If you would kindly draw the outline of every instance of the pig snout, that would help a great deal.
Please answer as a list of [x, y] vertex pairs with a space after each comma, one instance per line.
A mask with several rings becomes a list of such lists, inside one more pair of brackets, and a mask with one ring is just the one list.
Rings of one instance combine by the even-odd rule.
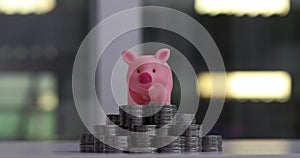
[[151, 83], [152, 82], [152, 78], [150, 74], [148, 73], [142, 73], [139, 77], [139, 82], [143, 84]]

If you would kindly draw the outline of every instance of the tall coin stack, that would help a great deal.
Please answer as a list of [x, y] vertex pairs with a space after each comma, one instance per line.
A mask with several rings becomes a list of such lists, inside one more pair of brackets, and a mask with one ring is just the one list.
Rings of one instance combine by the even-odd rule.
[[[151, 104], [147, 105], [124, 105], [119, 107], [119, 114], [111, 114], [107, 115], [106, 125], [94, 125], [94, 152], [103, 153], [118, 153], [122, 152], [137, 153], [153, 153], [157, 152], [162, 153], [180, 153], [203, 152], [218, 152], [222, 151], [222, 137], [219, 135], [209, 135], [202, 138], [202, 125], [197, 124], [193, 114], [178, 113], [175, 105], [158, 105]], [[87, 150], [80, 150], [83, 152]]]

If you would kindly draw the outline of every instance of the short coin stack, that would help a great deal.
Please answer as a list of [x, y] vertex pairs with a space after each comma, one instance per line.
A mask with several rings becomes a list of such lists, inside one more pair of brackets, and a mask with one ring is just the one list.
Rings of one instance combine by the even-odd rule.
[[[162, 153], [180, 153], [203, 152], [217, 152], [222, 151], [222, 137], [218, 135], [214, 135], [202, 137], [202, 125], [197, 124], [193, 114], [178, 113], [175, 105], [155, 105], [154, 104], [141, 106], [137, 105], [126, 105], [118, 107], [120, 115], [116, 114], [111, 114], [107, 115], [106, 125], [94, 125], [94, 132], [94, 152], [103, 153], [118, 153], [122, 152], [137, 153], [153, 153], [157, 152]], [[83, 152], [86, 150], [80, 150]]]
[[182, 131], [184, 131], [181, 136], [181, 142], [182, 152], [198, 152], [202, 151], [202, 139], [200, 134], [202, 133], [202, 126], [197, 124], [192, 124], [190, 125], [177, 125], [177, 130]]
[[206, 152], [221, 152], [222, 150], [222, 137], [219, 135], [208, 135], [204, 137], [203, 138], [203, 151]]
[[94, 136], [91, 134], [87, 133], [85, 134], [81, 134], [80, 137], [80, 152], [94, 152]]

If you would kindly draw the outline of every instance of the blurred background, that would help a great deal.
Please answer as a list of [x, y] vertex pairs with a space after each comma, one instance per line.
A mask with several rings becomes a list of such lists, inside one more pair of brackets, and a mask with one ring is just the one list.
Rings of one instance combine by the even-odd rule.
[[[166, 0], [121, 0], [12, 0], [0, 0], [0, 140], [39, 140], [78, 139], [79, 135], [86, 130], [78, 115], [74, 104], [72, 92], [72, 73], [73, 63], [78, 49], [82, 41], [91, 29], [105, 18], [121, 10], [139, 6], [163, 6], [179, 10], [189, 15], [198, 21], [205, 27], [217, 44], [223, 57], [227, 72], [228, 79], [226, 83], [227, 92], [225, 105], [218, 121], [211, 133], [222, 134], [224, 138], [300, 138], [300, 98], [300, 21], [300, 0], [186, 0], [182, 1]], [[134, 36], [140, 43], [147, 42], [160, 42], [165, 43], [179, 50], [191, 63], [198, 75], [199, 90], [201, 95], [197, 117], [198, 122], [202, 121], [210, 96], [210, 81], [207, 67], [203, 59], [192, 44], [177, 34], [164, 30], [151, 28], [136, 30], [127, 34], [128, 37]], [[162, 15], [156, 19], [148, 19], [142, 18], [141, 22], [145, 20], [161, 20], [191, 31], [198, 31], [175, 19], [171, 19], [166, 15]], [[178, 84], [175, 80], [173, 95], [173, 103], [177, 104], [179, 92]]]

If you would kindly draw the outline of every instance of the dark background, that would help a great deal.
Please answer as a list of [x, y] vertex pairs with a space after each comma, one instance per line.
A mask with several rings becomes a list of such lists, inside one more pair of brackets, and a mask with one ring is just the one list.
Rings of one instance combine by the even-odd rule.
[[[102, 6], [93, 0], [59, 0], [54, 10], [46, 14], [40, 15], [31, 14], [25, 15], [10, 15], [0, 14], [0, 124], [0, 139], [6, 140], [69, 139], [77, 139], [80, 133], [86, 130], [76, 111], [72, 94], [72, 68], [76, 53], [82, 41], [87, 34], [99, 21], [98, 15]], [[296, 0], [291, 0], [291, 9], [287, 16], [274, 15], [269, 17], [258, 16], [254, 17], [245, 16], [237, 17], [233, 15], [219, 15], [215, 16], [201, 15], [195, 12], [193, 0], [176, 1], [168, 0], [146, 0], [139, 3], [143, 5], [153, 5], [173, 8], [192, 16], [204, 26], [213, 38], [221, 51], [227, 71], [268, 70], [284, 70], [292, 75], [292, 97], [285, 103], [273, 102], [263, 102], [228, 100], [225, 104], [220, 118], [211, 133], [220, 133], [225, 138], [300, 138], [300, 131], [299, 127], [300, 121], [299, 112], [300, 96], [300, 30], [299, 17], [300, 3]], [[201, 56], [197, 55], [197, 50], [187, 41], [178, 35], [164, 30], [154, 29], [143, 29], [142, 34], [142, 42], [154, 41], [169, 44], [184, 53], [194, 67], [197, 73], [208, 70]], [[43, 92], [51, 92], [59, 101], [57, 107], [47, 110], [40, 108], [38, 101]], [[122, 4], [118, 6], [116, 1], [112, 1], [110, 6], [105, 6], [105, 10], [112, 10], [112, 13], [122, 9]], [[201, 123], [204, 112], [199, 110], [198, 119]], [[181, 22], [170, 20], [170, 24], [176, 25]], [[207, 105], [207, 101], [203, 100], [200, 104]]]

